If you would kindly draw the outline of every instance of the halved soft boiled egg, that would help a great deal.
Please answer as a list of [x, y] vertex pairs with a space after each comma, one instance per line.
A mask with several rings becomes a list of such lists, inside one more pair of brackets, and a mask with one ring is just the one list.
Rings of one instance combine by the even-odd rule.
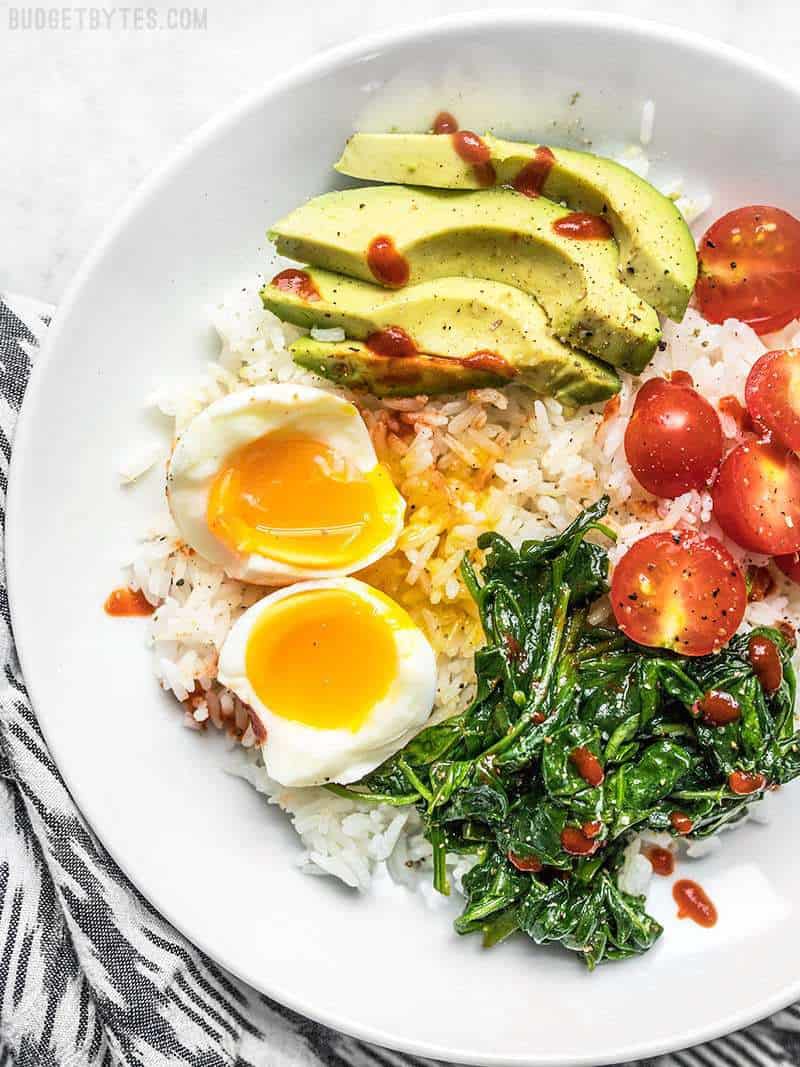
[[350, 577], [299, 583], [268, 595], [247, 610], [233, 626], [220, 651], [217, 678], [252, 708], [252, 715], [267, 733], [262, 755], [269, 775], [284, 786], [309, 786], [332, 782], [344, 784], [355, 782], [407, 743], [426, 722], [433, 704], [436, 687], [436, 660], [428, 640], [399, 605], [371, 586]]
[[385, 467], [378, 462], [367, 428], [356, 408], [340, 396], [309, 386], [273, 383], [238, 392], [213, 403], [192, 420], [176, 442], [166, 475], [169, 507], [183, 539], [203, 557], [222, 566], [230, 576], [258, 584], [282, 585], [300, 578], [344, 576], [375, 561], [393, 548], [403, 527], [405, 504]]

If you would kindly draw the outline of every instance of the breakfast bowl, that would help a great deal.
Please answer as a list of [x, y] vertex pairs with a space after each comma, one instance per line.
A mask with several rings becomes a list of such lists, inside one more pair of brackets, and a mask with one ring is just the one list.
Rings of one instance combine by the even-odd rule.
[[[570, 953], [517, 936], [489, 950], [454, 931], [462, 869], [450, 866], [450, 896], [392, 877], [384, 861], [402, 830], [390, 812], [370, 840], [369, 877], [307, 877], [308, 872], [337, 874], [333, 860], [297, 838], [284, 811], [317, 827], [331, 815], [266, 786], [223, 734], [201, 728], [210, 716], [256, 749], [268, 733], [251, 688], [211, 704], [191, 673], [217, 667], [169, 657], [192, 643], [169, 613], [187, 602], [156, 589], [168, 555], [171, 583], [201, 585], [196, 554], [161, 531], [167, 463], [200, 526], [206, 506], [190, 447], [207, 421], [233, 407], [223, 394], [245, 365], [264, 405], [281, 403], [284, 423], [298, 413], [305, 386], [260, 381], [273, 326], [262, 320], [257, 292], [288, 269], [265, 234], [287, 241], [284, 221], [310, 198], [355, 186], [332, 168], [353, 132], [424, 131], [444, 112], [469, 131], [613, 157], [670, 195], [699, 233], [729, 210], [755, 204], [800, 214], [793, 164], [800, 154], [800, 92], [769, 69], [730, 49], [676, 30], [609, 16], [560, 13], [462, 15], [331, 51], [267, 86], [201, 130], [140, 189], [85, 262], [59, 309], [33, 373], [15, 440], [8, 501], [8, 579], [15, 637], [29, 690], [52, 754], [84, 816], [130, 880], [176, 927], [228, 970], [292, 1009], [346, 1033], [398, 1050], [443, 1060], [496, 1065], [598, 1064], [645, 1057], [704, 1041], [763, 1017], [800, 995], [796, 891], [800, 865], [791, 843], [800, 824], [800, 793], [790, 784], [769, 797], [770, 820], [752, 818], [713, 848], [690, 847], [680, 873], [702, 882], [717, 907], [714, 925], [678, 919], [673, 883], [657, 876], [649, 888], [647, 951], [588, 970]], [[665, 352], [696, 352], [696, 383], [709, 346], [711, 394], [728, 358], [745, 374], [764, 347], [750, 329], [725, 322], [708, 335], [691, 307], [683, 334], [664, 324]], [[405, 720], [394, 736], [403, 745], [430, 707], [434, 685], [424, 623], [403, 613], [395, 625], [409, 641]], [[351, 804], [348, 789], [387, 755], [380, 745], [332, 760], [298, 730], [286, 732], [295, 764], [311, 751], [333, 787], [331, 803]], [[565, 415], [530, 395], [530, 432], [551, 440], [562, 462], [587, 455], [603, 427], [602, 404], [576, 437]], [[144, 539], [149, 562], [126, 572], [163, 630], [148, 632], [146, 619], [116, 619], [102, 608]], [[392, 419], [416, 432], [422, 407], [395, 401], [385, 418], [356, 398], [336, 418], [359, 418], [404, 442]], [[215, 585], [211, 630], [222, 598], [238, 620], [254, 619], [275, 568], [253, 586]], [[353, 621], [336, 668], [359, 691], [376, 666]], [[378, 572], [345, 566], [326, 572], [311, 586], [368, 600]], [[565, 525], [540, 491], [528, 537], [535, 541]], [[502, 383], [478, 380], [479, 403], [505, 412]], [[421, 829], [401, 866], [425, 868], [428, 858]], [[767, 570], [764, 548], [738, 557], [735, 566]], [[288, 791], [320, 780], [307, 768], [290, 780], [276, 767]], [[246, 657], [243, 647], [220, 656], [230, 679]], [[400, 509], [393, 497], [393, 521], [378, 555], [395, 546]], [[441, 600], [460, 596], [456, 570], [442, 578]], [[283, 566], [278, 584], [311, 577], [307, 568]], [[310, 336], [316, 344], [337, 344], [336, 326]], [[349, 810], [350, 828], [369, 824], [371, 815]], [[630, 415], [631, 395], [623, 373], [621, 403]], [[779, 616], [753, 615], [754, 625], [771, 627]], [[494, 437], [497, 462], [514, 463]], [[185, 408], [176, 385], [192, 381]], [[381, 567], [366, 549], [357, 563]], [[153, 654], [167, 660], [155, 681]], [[203, 486], [219, 472], [205, 465]], [[731, 443], [739, 430], [722, 420]], [[469, 425], [479, 435], [489, 415]], [[237, 427], [236, 447], [250, 439]], [[480, 374], [498, 371], [483, 359]]]

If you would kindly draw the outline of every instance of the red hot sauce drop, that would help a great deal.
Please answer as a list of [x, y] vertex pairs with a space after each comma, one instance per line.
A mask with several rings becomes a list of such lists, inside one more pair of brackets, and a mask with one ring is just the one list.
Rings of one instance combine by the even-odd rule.
[[694, 388], [694, 382], [692, 377], [686, 370], [678, 369], [671, 372], [668, 376], [670, 382], [675, 385], [685, 387]]
[[682, 812], [678, 811], [673, 811], [670, 815], [670, 823], [677, 833], [684, 835], [690, 833], [693, 828], [693, 823], [689, 816]]
[[712, 689], [694, 704], [692, 711], [695, 716], [700, 717], [706, 725], [714, 727], [722, 727], [738, 720], [741, 716], [741, 710], [739, 704], [731, 695], [726, 692]]
[[539, 146], [535, 151], [533, 158], [523, 166], [516, 176], [513, 182], [513, 188], [521, 194], [533, 198], [540, 196], [544, 185], [550, 173], [555, 162], [554, 153], [546, 146]]
[[766, 784], [766, 780], [765, 776], [759, 773], [748, 772], [741, 770], [735, 770], [728, 777], [728, 785], [732, 793], [739, 795], [748, 795], [764, 788]]
[[572, 750], [569, 756], [570, 761], [576, 769], [579, 775], [592, 787], [598, 787], [604, 780], [604, 771], [597, 757], [588, 748], [580, 746]]
[[738, 399], [732, 395], [726, 395], [720, 399], [717, 406], [720, 412], [733, 420], [740, 434], [752, 432], [756, 430], [750, 415]]
[[452, 114], [446, 111], [440, 111], [434, 119], [432, 126], [432, 132], [438, 135], [455, 133], [458, 129], [458, 122]]
[[372, 352], [387, 358], [407, 358], [413, 356], [417, 353], [417, 348], [412, 338], [401, 327], [392, 326], [375, 332], [367, 336], [366, 345]]
[[311, 302], [320, 300], [320, 293], [310, 276], [306, 271], [294, 268], [288, 268], [275, 275], [270, 284], [281, 291], [292, 293], [301, 299]]
[[398, 288], [403, 286], [409, 281], [410, 271], [408, 262], [398, 251], [391, 236], [379, 235], [370, 242], [367, 253], [367, 263], [374, 277], [381, 283], [387, 286]]
[[564, 850], [571, 855], [583, 856], [593, 854], [599, 846], [599, 842], [595, 839], [588, 837], [581, 828], [567, 826], [563, 829], [560, 835], [561, 844]]
[[573, 212], [555, 221], [553, 225], [553, 230], [562, 237], [566, 237], [576, 240], [609, 240], [613, 235], [611, 228], [603, 217], [597, 215], [581, 212]]
[[781, 659], [774, 642], [765, 637], [756, 636], [750, 639], [748, 647], [748, 657], [755, 673], [764, 690], [768, 695], [773, 693], [779, 689], [783, 678], [783, 671]]
[[662, 876], [669, 876], [674, 872], [675, 866], [675, 858], [673, 852], [668, 849], [657, 846], [650, 846], [644, 850], [644, 854], [649, 861], [655, 874]]
[[714, 905], [700, 885], [690, 879], [680, 879], [674, 885], [672, 891], [674, 899], [678, 907], [678, 918], [690, 918], [699, 925], [708, 928], [713, 927], [717, 921], [717, 912]]
[[479, 135], [467, 130], [463, 130], [452, 134], [452, 140], [456, 152], [463, 161], [471, 165], [477, 182], [482, 187], [489, 187], [495, 184], [496, 174], [491, 161], [491, 152], [488, 146]]
[[514, 867], [521, 871], [535, 873], [541, 871], [543, 865], [536, 855], [532, 855], [523, 857], [516, 854], [510, 850], [507, 855], [509, 860]]
[[488, 351], [478, 351], [460, 360], [462, 366], [468, 369], [481, 370], [511, 379], [517, 375], [517, 370], [501, 356], [493, 352]]
[[134, 591], [127, 587], [122, 587], [112, 591], [107, 598], [104, 605], [104, 609], [107, 614], [117, 617], [146, 616], [151, 615], [155, 610], [155, 606], [151, 604], [140, 590]]

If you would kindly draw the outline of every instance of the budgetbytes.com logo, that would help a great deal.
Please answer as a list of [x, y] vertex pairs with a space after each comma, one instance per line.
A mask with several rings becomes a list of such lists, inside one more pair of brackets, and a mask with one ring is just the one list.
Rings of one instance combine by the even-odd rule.
[[165, 30], [185, 30], [194, 31], [207, 29], [207, 8], [189, 7], [97, 7], [93, 6], [71, 7], [30, 7], [12, 6], [7, 9], [7, 26], [8, 30], [32, 31], [97, 30], [101, 31], [118, 30], [152, 31]]

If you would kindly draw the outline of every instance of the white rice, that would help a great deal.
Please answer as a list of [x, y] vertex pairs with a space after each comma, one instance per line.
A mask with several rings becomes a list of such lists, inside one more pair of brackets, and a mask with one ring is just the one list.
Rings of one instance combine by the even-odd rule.
[[[634, 482], [624, 455], [623, 439], [636, 388], [625, 374], [617, 412], [591, 407], [567, 414], [555, 399], [535, 399], [522, 388], [488, 389], [428, 402], [420, 398], [381, 402], [357, 397], [380, 458], [388, 464], [401, 491], [414, 506], [396, 551], [362, 575], [404, 604], [430, 639], [438, 655], [439, 675], [434, 717], [441, 718], [464, 707], [474, 689], [472, 655], [482, 638], [473, 606], [458, 573], [459, 562], [483, 530], [496, 529], [515, 543], [559, 531], [602, 492], [611, 496], [609, 520], [620, 536], [610, 555], [613, 563], [639, 536], [685, 524], [720, 537], [743, 566], [766, 566], [768, 561], [727, 542], [711, 516], [710, 494], [693, 492], [672, 501], [655, 501]], [[169, 515], [161, 515], [145, 535], [128, 570], [129, 582], [158, 607], [148, 629], [155, 674], [162, 687], [184, 704], [186, 724], [197, 730], [212, 725], [225, 729], [242, 743], [231, 768], [289, 815], [305, 849], [304, 870], [332, 875], [359, 889], [367, 889], [377, 872], [388, 870], [395, 880], [407, 884], [430, 865], [430, 851], [415, 810], [355, 803], [320, 788], [284, 789], [267, 778], [244, 705], [216, 683], [217, 656], [233, 621], [265, 591], [231, 579], [182, 545]], [[223, 395], [266, 381], [305, 381], [330, 390], [331, 384], [296, 367], [286, 347], [300, 332], [263, 309], [255, 285], [238, 291], [209, 312], [221, 342], [219, 358], [193, 380], [163, 385], [150, 400], [180, 430], [203, 408]], [[740, 322], [709, 325], [691, 308], [681, 324], [666, 323], [663, 346], [641, 378], [682, 370], [690, 372], [700, 392], [715, 405], [728, 394], [741, 398], [751, 364], [769, 347], [800, 346], [800, 322], [764, 341]], [[745, 625], [791, 621], [800, 615], [800, 591], [771, 566], [774, 588], [765, 599], [748, 605]], [[650, 865], [640, 850], [648, 835], [629, 844], [620, 884], [632, 891], [645, 891]], [[124, 468], [131, 479], [154, 464], [164, 452], [153, 449]], [[647, 158], [634, 150], [625, 164], [646, 174]], [[470, 863], [451, 857], [449, 863], [457, 885]], [[722, 414], [723, 431], [730, 442], [738, 436], [734, 420]], [[652, 136], [652, 110], [642, 115], [642, 142]], [[339, 339], [341, 330], [316, 330], [319, 340]], [[684, 204], [687, 214], [704, 206], [702, 199]]]

